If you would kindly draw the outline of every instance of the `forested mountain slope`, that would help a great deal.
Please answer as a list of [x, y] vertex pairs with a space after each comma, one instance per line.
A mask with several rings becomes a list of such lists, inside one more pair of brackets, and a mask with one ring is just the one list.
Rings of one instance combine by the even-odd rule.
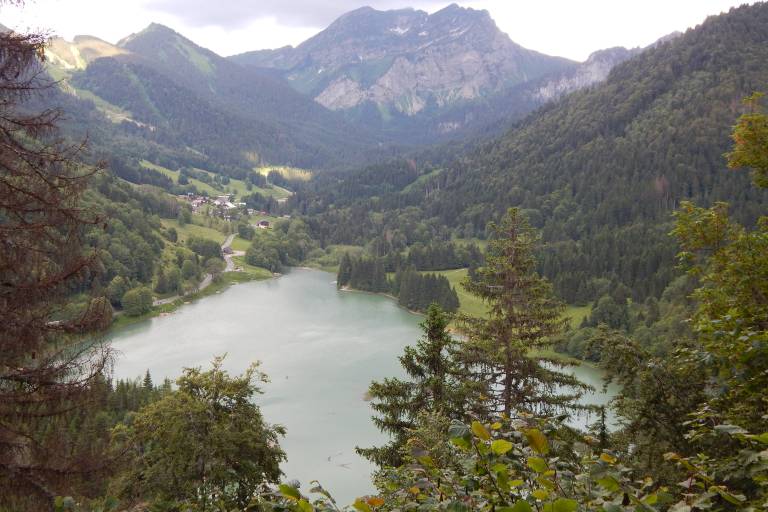
[[[736, 219], [748, 222], [764, 209], [766, 194], [750, 189], [748, 175], [727, 172], [723, 155], [730, 145], [729, 130], [743, 109], [741, 100], [756, 90], [764, 90], [768, 81], [768, 5], [760, 4], [733, 9], [725, 15], [709, 18], [704, 24], [674, 40], [644, 52], [613, 69], [605, 83], [571, 95], [535, 113], [499, 139], [438, 168], [415, 161], [396, 163], [364, 173], [370, 180], [353, 177], [304, 195], [300, 207], [315, 213], [333, 204], [315, 226], [327, 241], [351, 243], [369, 240], [390, 229], [389, 240], [414, 239], [417, 224], [438, 234], [445, 224], [462, 236], [484, 236], [487, 223], [511, 206], [520, 206], [534, 225], [542, 230], [546, 246], [541, 270], [555, 282], [557, 291], [568, 301], [589, 301], [597, 278], [607, 278], [632, 288], [637, 298], [660, 294], [674, 274], [674, 245], [668, 235], [672, 210], [685, 198], [704, 204], [723, 199], [732, 203]], [[369, 222], [358, 221], [368, 208], [382, 210], [367, 217]], [[345, 213], [357, 221], [344, 222]]]
[[138, 136], [178, 149], [190, 148], [215, 160], [243, 167], [259, 164], [289, 164], [317, 168], [337, 166], [349, 162], [362, 162], [365, 154], [377, 147], [380, 141], [364, 128], [352, 125], [336, 114], [296, 92], [279, 78], [269, 77], [231, 62], [195, 44], [167, 27], [153, 24], [143, 31], [125, 39], [117, 46], [86, 36], [77, 36], [72, 43], [56, 38], [47, 51], [49, 71], [58, 79], [64, 79], [62, 86], [79, 97], [93, 100], [117, 124], [127, 122]]

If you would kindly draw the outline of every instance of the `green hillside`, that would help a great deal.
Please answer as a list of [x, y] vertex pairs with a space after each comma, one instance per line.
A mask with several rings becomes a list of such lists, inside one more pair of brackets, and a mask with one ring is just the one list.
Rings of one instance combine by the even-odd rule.
[[363, 245], [387, 232], [388, 240], [407, 245], [444, 236], [445, 225], [458, 238], [487, 237], [487, 226], [509, 207], [518, 206], [542, 235], [544, 244], [540, 252], [540, 271], [552, 281], [559, 296], [567, 302], [585, 304], [598, 298], [606, 287], [627, 287], [637, 300], [660, 295], [677, 274], [674, 257], [678, 249], [669, 235], [672, 212], [684, 199], [707, 205], [720, 200], [732, 202], [734, 219], [751, 224], [763, 210], [768, 194], [751, 187], [748, 174], [728, 172], [723, 155], [730, 145], [730, 128], [744, 108], [740, 100], [768, 84], [768, 7], [764, 3], [734, 10], [727, 16], [713, 17], [697, 29], [642, 53], [616, 67], [604, 83], [571, 95], [536, 112], [497, 140], [470, 149], [446, 159], [437, 150], [363, 169], [351, 176], [319, 177], [297, 197], [296, 206], [318, 213], [313, 220], [316, 231], [331, 243]]

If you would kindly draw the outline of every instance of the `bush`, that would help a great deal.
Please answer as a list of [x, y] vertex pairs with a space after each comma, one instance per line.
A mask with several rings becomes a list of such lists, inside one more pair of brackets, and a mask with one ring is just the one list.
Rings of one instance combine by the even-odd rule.
[[238, 235], [245, 240], [249, 240], [253, 239], [255, 232], [254, 228], [246, 224], [239, 224], [237, 230], [238, 228]]
[[127, 291], [123, 296], [121, 302], [122, 307], [126, 315], [131, 316], [139, 316], [152, 310], [153, 298], [152, 293], [150, 289], [145, 287], [139, 287]]
[[199, 255], [204, 259], [215, 257], [221, 257], [221, 246], [216, 241], [198, 237], [190, 237], [187, 242], [187, 246], [194, 252]]

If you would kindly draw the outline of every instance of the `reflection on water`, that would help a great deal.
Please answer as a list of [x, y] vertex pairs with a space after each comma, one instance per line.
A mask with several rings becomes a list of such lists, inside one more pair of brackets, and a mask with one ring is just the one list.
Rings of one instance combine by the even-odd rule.
[[[396, 360], [405, 345], [414, 343], [420, 336], [419, 317], [400, 309], [392, 300], [376, 295], [338, 292], [333, 284], [334, 276], [320, 271], [297, 269], [279, 279], [237, 285], [225, 292], [183, 307], [174, 314], [127, 327], [113, 334], [113, 346], [120, 352], [115, 371], [117, 378], [137, 378], [149, 369], [156, 383], [164, 377], [176, 378], [184, 367], [207, 366], [215, 355], [228, 354], [224, 365], [230, 372], [239, 373], [257, 359], [271, 379], [257, 400], [267, 421], [287, 426], [287, 434], [281, 445], [289, 456], [283, 467], [287, 479], [299, 479], [303, 490], [308, 490], [310, 480], [317, 479], [342, 503], [351, 503], [355, 497], [374, 491], [369, 479], [373, 467], [354, 453], [355, 446], [370, 446], [386, 440], [370, 422], [371, 410], [363, 398], [370, 380], [403, 374]], [[572, 368], [580, 379], [601, 389], [599, 372], [586, 366]], [[603, 403], [608, 399], [600, 394], [589, 399], [593, 403]]]

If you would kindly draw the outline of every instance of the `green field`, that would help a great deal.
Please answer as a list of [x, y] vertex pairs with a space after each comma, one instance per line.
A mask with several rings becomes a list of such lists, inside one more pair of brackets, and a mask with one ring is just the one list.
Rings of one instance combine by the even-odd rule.
[[460, 283], [466, 278], [468, 269], [455, 269], [457, 270], [438, 271], [433, 273], [444, 276], [448, 279], [451, 286], [454, 287], [459, 298], [460, 305], [459, 312], [478, 317], [486, 315], [487, 310], [487, 306], [482, 300], [467, 292]]
[[165, 228], [169, 228], [173, 227], [176, 231], [178, 235], [178, 245], [184, 245], [189, 237], [193, 236], [210, 239], [222, 243], [226, 240], [226, 235], [221, 231], [211, 228], [191, 223], [188, 223], [181, 227], [176, 219], [162, 219], [161, 222]]
[[589, 315], [591, 311], [591, 306], [579, 306], [569, 305], [566, 309], [565, 316], [569, 318], [571, 327], [574, 328], [578, 328], [580, 325], [583, 319]]
[[[433, 272], [436, 274], [445, 276], [456, 290], [460, 304], [459, 312], [474, 316], [484, 316], [487, 311], [487, 307], [483, 301], [467, 292], [461, 285], [467, 274], [467, 269], [458, 269], [453, 270]], [[568, 318], [572, 327], [578, 327], [583, 319], [591, 312], [591, 306], [578, 306], [568, 305], [565, 311], [564, 316]]]
[[235, 251], [245, 251], [251, 246], [251, 241], [242, 238], [237, 235], [233, 240], [231, 247]]
[[[291, 192], [283, 188], [275, 186], [267, 188], [253, 187], [249, 191], [245, 182], [238, 179], [230, 178], [230, 184], [215, 187], [209, 184], [194, 178], [189, 177], [190, 184], [194, 185], [200, 193], [206, 192], [210, 196], [216, 196], [226, 194], [234, 194], [236, 198], [240, 198], [251, 193], [256, 192], [268, 197], [270, 196], [276, 199], [286, 198], [290, 196]], [[172, 170], [162, 166], [154, 164], [146, 160], [142, 160], [140, 164], [146, 168], [155, 170], [169, 177], [177, 184], [180, 172]], [[195, 168], [196, 171], [206, 173], [212, 177], [216, 174], [202, 169]]]
[[[157, 165], [145, 160], [141, 160], [141, 165], [149, 169], [155, 170], [171, 178], [174, 183], [178, 184], [178, 178], [180, 173], [178, 171], [174, 171], [165, 167]], [[189, 179], [190, 184], [194, 185], [200, 193], [206, 192], [211, 196], [215, 196], [223, 193], [223, 192], [214, 188], [210, 185], [193, 178]]]
[[[273, 197], [276, 199], [288, 198], [292, 193], [284, 188], [273, 186], [266, 188], [252, 186], [250, 191], [248, 190], [247, 185], [244, 181], [238, 179], [230, 178], [230, 184], [222, 186], [224, 193], [233, 193], [237, 198], [241, 198], [254, 192], [257, 192], [262, 195], [268, 197]], [[207, 173], [213, 176], [214, 174], [201, 169], [196, 169], [196, 170]]]
[[246, 262], [244, 256], [234, 256], [233, 261], [236, 266], [242, 269], [246, 273], [251, 276], [252, 279], [265, 279], [273, 277], [272, 272], [268, 270], [263, 268], [250, 265]]
[[267, 176], [272, 171], [276, 171], [287, 180], [304, 181], [308, 181], [312, 176], [312, 172], [308, 170], [294, 167], [284, 166], [265, 166], [254, 168], [257, 173]]

